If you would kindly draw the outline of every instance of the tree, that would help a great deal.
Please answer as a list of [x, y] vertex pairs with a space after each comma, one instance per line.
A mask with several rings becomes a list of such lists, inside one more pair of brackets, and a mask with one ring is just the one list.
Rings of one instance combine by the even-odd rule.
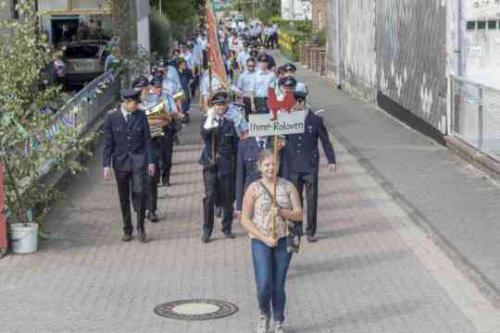
[[75, 172], [81, 169], [80, 163], [73, 158], [86, 150], [91, 138], [80, 138], [79, 129], [63, 125], [61, 115], [50, 112], [41, 112], [46, 105], [56, 110], [59, 105], [60, 87], [46, 87], [41, 84], [41, 74], [53, 57], [45, 36], [37, 34], [37, 17], [34, 0], [19, 0], [16, 8], [20, 16], [20, 20], [4, 20], [0, 22], [0, 30], [9, 32], [0, 35], [0, 162], [5, 168], [5, 191], [6, 205], [10, 222], [30, 222], [29, 212], [39, 203], [49, 201], [56, 192], [46, 190], [39, 180], [45, 171], [44, 167], [52, 161], [58, 168]]
[[153, 8], [160, 10], [160, 2], [161, 4], [161, 11], [167, 18], [171, 25], [172, 31], [172, 37], [176, 40], [182, 40], [194, 29], [198, 22], [198, 10], [201, 3], [199, 0], [152, 0]]
[[113, 33], [119, 40], [119, 45], [123, 55], [126, 57], [132, 57], [137, 51], [137, 31], [136, 27], [137, 23], [137, 18], [135, 1], [127, 0], [109, 0], [109, 5], [111, 9], [112, 20], [114, 29]]
[[281, 0], [255, 0], [255, 3], [251, 1], [247, 0], [237, 0], [234, 4], [236, 10], [244, 12], [245, 17], [252, 17], [255, 9], [255, 16], [263, 22], [268, 23], [271, 18], [275, 16], [280, 16], [281, 8]]

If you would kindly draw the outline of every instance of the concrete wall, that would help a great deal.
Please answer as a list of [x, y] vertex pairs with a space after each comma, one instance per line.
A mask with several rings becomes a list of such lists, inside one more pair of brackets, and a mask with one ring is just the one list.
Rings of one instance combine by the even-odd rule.
[[[446, 0], [364, 0], [348, 1], [340, 0], [340, 78], [342, 87], [371, 101], [378, 100], [380, 106], [381, 97], [393, 104], [410, 111], [413, 115], [423, 120], [442, 133], [446, 132], [447, 82], [448, 55], [447, 44], [447, 23]], [[327, 63], [330, 76], [336, 77], [335, 63], [336, 47], [336, 0], [328, 0], [328, 58]]]
[[375, 2], [372, 0], [358, 0], [356, 1], [340, 1], [340, 7], [341, 29], [340, 28], [341, 51], [341, 74], [343, 82], [342, 87], [369, 100], [376, 101], [376, 57], [375, 44], [376, 40], [375, 19]]
[[500, 1], [468, 0], [465, 3], [465, 20], [472, 25], [468, 27], [465, 33], [464, 49], [465, 53], [465, 70], [463, 75], [470, 80], [478, 82], [500, 90], [500, 59], [498, 55], [500, 51]]
[[446, 8], [440, 0], [415, 1], [411, 0], [378, 0], [377, 5], [377, 50], [378, 90], [417, 116], [443, 132], [446, 130], [447, 63], [446, 52], [447, 33], [446, 26]]
[[136, 0], [137, 20], [137, 41], [141, 48], [142, 48], [149, 53], [150, 51], [150, 14], [151, 10], [149, 1]]

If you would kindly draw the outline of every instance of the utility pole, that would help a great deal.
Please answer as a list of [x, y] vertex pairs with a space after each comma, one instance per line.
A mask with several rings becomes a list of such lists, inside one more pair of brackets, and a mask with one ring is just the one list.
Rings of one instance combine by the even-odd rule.
[[162, 14], [162, 0], [159, 0], [159, 10], [161, 16]]

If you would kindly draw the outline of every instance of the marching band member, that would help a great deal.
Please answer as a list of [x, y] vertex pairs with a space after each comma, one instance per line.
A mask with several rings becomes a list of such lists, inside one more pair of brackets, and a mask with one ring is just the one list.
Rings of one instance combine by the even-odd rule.
[[132, 89], [125, 89], [121, 91], [122, 103], [115, 109], [107, 114], [104, 126], [103, 155], [104, 178], [109, 181], [111, 177], [111, 166], [113, 167], [117, 183], [123, 222], [123, 241], [127, 242], [132, 239], [133, 229], [131, 215], [130, 202], [131, 192], [137, 214], [137, 237], [142, 242], [146, 242], [147, 238], [144, 228], [146, 191], [145, 187], [147, 174], [154, 176], [155, 168], [151, 144], [150, 131], [145, 113], [139, 109], [139, 99], [140, 91]]
[[222, 222], [222, 231], [227, 238], [236, 238], [232, 232], [233, 207], [234, 197], [234, 176], [237, 148], [239, 139], [233, 121], [225, 118], [225, 114], [228, 110], [228, 104], [229, 96], [225, 91], [221, 91], [214, 94], [210, 101], [212, 106], [207, 112], [207, 118], [202, 126], [201, 133], [205, 146], [201, 156], [199, 162], [203, 167], [203, 178], [205, 189], [205, 195], [203, 199], [203, 217], [204, 215], [202, 241], [205, 243], [209, 242], [213, 230], [214, 222], [214, 208], [216, 204], [221, 206], [224, 211], [224, 216]]

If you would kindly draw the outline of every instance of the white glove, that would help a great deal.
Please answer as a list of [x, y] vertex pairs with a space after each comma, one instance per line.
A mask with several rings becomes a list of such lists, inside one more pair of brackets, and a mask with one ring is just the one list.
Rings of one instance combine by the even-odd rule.
[[217, 119], [215, 111], [213, 108], [209, 108], [207, 111], [207, 117], [203, 126], [203, 127], [205, 130], [209, 130], [213, 128], [215, 128], [219, 126], [219, 123]]

